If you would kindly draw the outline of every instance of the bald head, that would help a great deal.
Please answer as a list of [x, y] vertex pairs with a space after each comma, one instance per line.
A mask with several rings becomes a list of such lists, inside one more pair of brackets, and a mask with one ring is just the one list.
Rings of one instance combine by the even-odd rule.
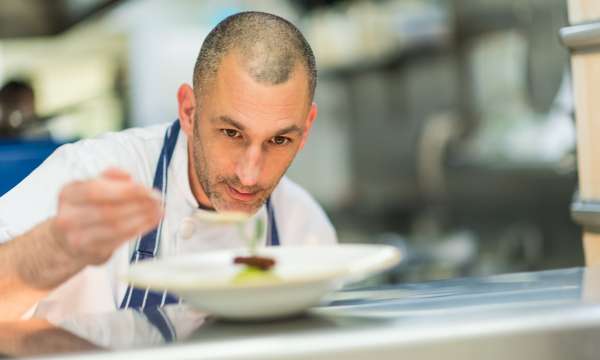
[[207, 36], [203, 43], [194, 68], [194, 89], [201, 94], [214, 78], [224, 57], [231, 52], [235, 52], [242, 66], [253, 79], [259, 83], [275, 85], [285, 83], [292, 75], [297, 67], [301, 67], [305, 72], [307, 77], [309, 93], [309, 101], [312, 101], [316, 84], [316, 66], [313, 53], [308, 43], [298, 29], [287, 20], [271, 14], [259, 12], [243, 12], [228, 17], [216, 26]]

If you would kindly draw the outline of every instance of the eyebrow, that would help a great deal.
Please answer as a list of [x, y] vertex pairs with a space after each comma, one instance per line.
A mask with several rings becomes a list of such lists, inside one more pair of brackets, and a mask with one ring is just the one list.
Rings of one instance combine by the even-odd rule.
[[289, 126], [278, 131], [275, 135], [275, 136], [279, 136], [294, 132], [300, 134], [302, 133], [302, 131], [296, 124]]
[[245, 126], [234, 120], [228, 116], [223, 115], [212, 119], [212, 123], [219, 122], [223, 122], [238, 129], [239, 130], [245, 130]]
[[[240, 123], [234, 120], [230, 116], [223, 115], [212, 119], [212, 123], [219, 122], [225, 123], [241, 131], [245, 131], [246, 127]], [[303, 129], [294, 124], [277, 131], [274, 136], [279, 136], [284, 135], [290, 133], [296, 133], [301, 134]]]

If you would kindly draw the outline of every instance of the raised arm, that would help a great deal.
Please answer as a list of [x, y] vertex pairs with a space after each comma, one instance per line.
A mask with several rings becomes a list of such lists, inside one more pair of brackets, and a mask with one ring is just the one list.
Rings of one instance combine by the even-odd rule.
[[125, 172], [115, 169], [106, 170], [98, 179], [68, 183], [60, 192], [56, 216], [44, 221], [23, 234], [0, 246], [0, 321], [17, 320], [32, 306], [54, 289], [88, 265], [97, 265], [106, 262], [115, 250], [125, 242], [155, 227], [162, 216], [159, 196], [153, 190], [134, 182]]

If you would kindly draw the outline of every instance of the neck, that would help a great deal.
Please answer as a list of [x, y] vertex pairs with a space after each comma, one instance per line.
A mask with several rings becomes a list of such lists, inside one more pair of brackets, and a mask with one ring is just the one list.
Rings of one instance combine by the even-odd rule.
[[190, 141], [188, 141], [188, 178], [191, 190], [198, 204], [198, 207], [205, 209], [214, 209], [199, 180], [196, 173], [194, 159], [192, 149], [192, 145]]

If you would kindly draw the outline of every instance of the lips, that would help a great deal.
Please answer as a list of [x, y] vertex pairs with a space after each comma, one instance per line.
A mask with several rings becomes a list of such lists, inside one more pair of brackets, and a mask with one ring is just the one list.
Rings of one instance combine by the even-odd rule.
[[235, 199], [240, 201], [247, 202], [251, 201], [256, 198], [257, 192], [250, 193], [246, 192], [239, 191], [232, 187], [228, 185], [227, 184], [228, 191], [231, 197]]

